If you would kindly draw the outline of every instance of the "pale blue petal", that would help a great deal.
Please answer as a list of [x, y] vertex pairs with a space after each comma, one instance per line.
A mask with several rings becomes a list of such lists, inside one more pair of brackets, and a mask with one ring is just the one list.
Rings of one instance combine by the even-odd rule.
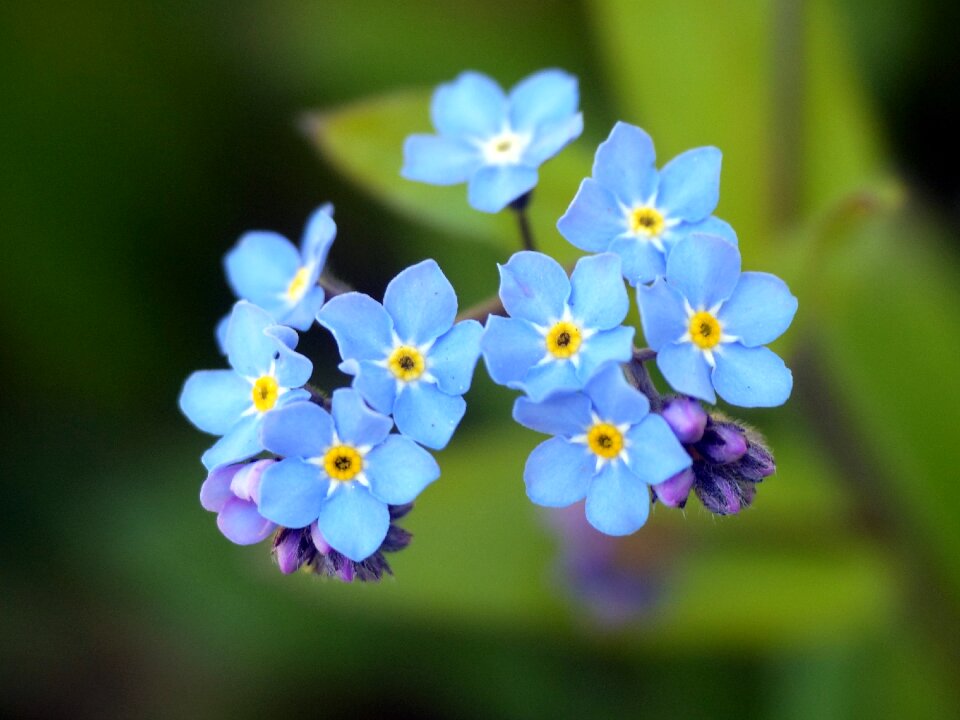
[[185, 383], [179, 399], [179, 406], [184, 415], [199, 429], [215, 435], [224, 435], [237, 421], [243, 412], [253, 404], [251, 384], [231, 370], [208, 370], [193, 372]]
[[617, 122], [610, 135], [598, 148], [593, 166], [593, 178], [619, 198], [627, 206], [648, 202], [657, 191], [659, 179], [655, 166], [655, 154], [653, 142], [649, 135], [638, 127], [622, 122]]
[[[382, 414], [392, 414], [396, 395], [397, 379], [388, 369], [376, 364], [372, 361], [365, 360], [354, 364], [353, 371], [347, 373], [355, 376], [352, 385], [371, 406]], [[343, 371], [347, 372], [346, 363], [340, 366]]]
[[334, 335], [342, 358], [362, 360], [366, 359], [375, 360], [386, 358], [392, 349], [393, 323], [383, 306], [368, 296], [357, 292], [351, 292], [333, 298], [324, 305], [317, 316], [317, 321]]
[[404, 160], [401, 175], [410, 180], [439, 185], [451, 185], [467, 182], [472, 175], [483, 163], [483, 156], [479, 146], [457, 137], [426, 135], [413, 135], [406, 138], [403, 150]]
[[329, 413], [315, 403], [306, 401], [292, 403], [281, 408], [265, 413], [261, 431], [262, 444], [266, 449], [282, 457], [291, 457], [312, 458], [321, 457], [333, 442], [334, 423]]
[[782, 334], [790, 325], [798, 307], [797, 298], [793, 296], [785, 282], [771, 274], [759, 272], [746, 272], [741, 274], [740, 279], [732, 295], [723, 305], [718, 314], [724, 333], [738, 338], [740, 343], [747, 347], [754, 347], [770, 343]]
[[636, 286], [654, 281], [658, 276], [664, 276], [666, 269], [666, 256], [648, 239], [631, 236], [619, 237], [611, 243], [609, 250], [619, 255], [622, 259], [622, 274], [630, 284]]
[[234, 498], [227, 503], [219, 514], [217, 520], [217, 525], [224, 536], [233, 543], [240, 545], [251, 545], [262, 541], [275, 530], [277, 525], [259, 514], [256, 503]]
[[649, 514], [650, 501], [648, 488], [622, 461], [608, 462], [591, 483], [587, 493], [586, 516], [591, 525], [600, 531], [609, 535], [620, 536], [631, 534], [644, 525]]
[[226, 338], [230, 319], [230, 315], [228, 312], [217, 324], [215, 330], [215, 336], [219, 351], [223, 355], [227, 355], [226, 344]]
[[583, 130], [583, 121], [582, 114], [578, 113], [569, 117], [544, 124], [538, 130], [530, 143], [523, 151], [522, 160], [523, 164], [536, 167], [555, 155], [569, 143], [579, 137]]
[[695, 310], [708, 309], [730, 297], [739, 279], [741, 263], [739, 249], [720, 238], [707, 235], [692, 235], [675, 244], [667, 260], [667, 279], [670, 285], [677, 288]]
[[399, 392], [394, 405], [394, 420], [399, 431], [414, 440], [433, 449], [443, 449], [449, 441], [466, 410], [466, 404], [462, 397], [448, 395], [440, 390], [435, 385], [423, 382], [416, 382], [407, 385]]
[[229, 431], [204, 453], [201, 459], [205, 467], [209, 470], [231, 463], [239, 462], [250, 458], [257, 454], [263, 449], [259, 437], [260, 416], [252, 415], [240, 419], [231, 427]]
[[615, 424], [636, 424], [649, 413], [649, 402], [646, 396], [627, 382], [622, 367], [618, 364], [611, 363], [597, 373], [585, 387], [585, 392], [595, 408], [598, 416], [604, 421]]
[[337, 228], [332, 216], [333, 208], [328, 202], [315, 210], [308, 219], [301, 243], [301, 257], [304, 265], [312, 265], [318, 274], [325, 264], [329, 251], [336, 236]]
[[474, 208], [483, 212], [496, 213], [502, 210], [509, 204], [534, 188], [537, 184], [538, 174], [535, 168], [525, 165], [509, 164], [511, 165], [488, 165], [481, 168], [470, 178], [468, 188], [468, 202]]
[[276, 339], [286, 346], [291, 350], [296, 349], [299, 339], [298, 333], [290, 327], [283, 325], [273, 325], [267, 327], [264, 331], [267, 335]]
[[283, 343], [276, 342], [275, 374], [277, 381], [281, 387], [296, 388], [303, 386], [310, 378], [313, 369], [312, 362], [304, 356], [296, 352]]
[[364, 403], [359, 392], [353, 389], [341, 388], [334, 392], [332, 398], [332, 413], [335, 427], [340, 440], [353, 446], [377, 445], [388, 435], [393, 425], [392, 420], [387, 416], [372, 410]]
[[738, 246], [738, 237], [730, 224], [714, 216], [710, 216], [703, 220], [692, 223], [682, 222], [666, 231], [662, 236], [665, 243], [671, 247], [684, 238], [692, 234], [701, 234], [717, 236], [722, 238], [734, 246]]
[[608, 330], [621, 324], [626, 316], [629, 306], [629, 299], [623, 282], [620, 257], [612, 252], [582, 258], [578, 260], [570, 278], [571, 291], [569, 304], [575, 324], [586, 329]]
[[200, 501], [203, 508], [212, 512], [219, 512], [229, 500], [235, 497], [231, 489], [231, 484], [234, 477], [245, 465], [235, 464], [217, 468], [210, 472], [201, 487], [200, 494]]
[[518, 318], [542, 325], [557, 322], [562, 316], [571, 291], [570, 282], [564, 269], [556, 260], [540, 252], [522, 251], [514, 254], [506, 264], [499, 266], [500, 276], [499, 295], [507, 312], [514, 318]]
[[791, 394], [793, 382], [792, 374], [780, 357], [765, 347], [748, 348], [736, 343], [720, 345], [715, 353], [716, 367], [713, 372], [713, 383], [719, 395], [729, 403], [743, 407], [774, 407], [784, 404]]
[[615, 196], [594, 179], [587, 178], [582, 181], [577, 193], [567, 210], [557, 223], [558, 230], [565, 239], [576, 247], [591, 252], [602, 252], [608, 250], [612, 241], [618, 236], [627, 230], [625, 215]]
[[513, 419], [519, 424], [542, 433], [570, 437], [584, 433], [592, 423], [591, 406], [590, 399], [582, 392], [562, 392], [553, 394], [540, 402], [535, 402], [526, 397], [517, 398], [513, 407]]
[[548, 507], [565, 507], [584, 498], [595, 470], [596, 458], [585, 445], [572, 443], [561, 437], [556, 437], [543, 442], [535, 448], [528, 458], [524, 470], [524, 480], [528, 497], [536, 504]]
[[451, 284], [434, 260], [427, 259], [404, 270], [391, 280], [385, 291], [383, 305], [391, 317], [397, 334], [402, 342], [417, 345], [432, 341], [451, 328], [457, 312], [457, 297]]
[[606, 331], [600, 332], [583, 342], [579, 353], [580, 361], [577, 373], [581, 385], [587, 382], [601, 366], [612, 361], [624, 363], [632, 359], [635, 328], [622, 326]]
[[678, 341], [688, 330], [687, 315], [684, 304], [684, 300], [679, 291], [669, 285], [661, 277], [650, 286], [637, 286], [637, 297], [644, 337], [649, 347], [655, 350]]
[[[280, 316], [280, 320], [291, 327], [301, 331], [308, 331], [315, 320], [316, 316], [324, 301], [325, 295], [323, 288], [314, 285], [299, 302], [288, 310], [285, 315]], [[312, 282], [316, 283], [316, 277]]]
[[562, 120], [577, 112], [579, 101], [578, 81], [576, 77], [558, 69], [546, 69], [528, 76], [512, 88], [509, 95], [509, 112], [511, 127], [518, 132], [532, 132], [542, 124]]
[[245, 234], [225, 257], [225, 265], [228, 282], [238, 298], [247, 300], [274, 314], [283, 307], [285, 293], [300, 265], [300, 257], [298, 251], [290, 241], [278, 234], [271, 232], [250, 232]]
[[652, 414], [630, 429], [627, 434], [628, 446], [627, 451], [629, 468], [644, 482], [649, 485], [661, 483], [692, 465], [691, 457], [679, 442], [667, 423], [661, 416]]
[[429, 351], [427, 358], [427, 366], [430, 373], [436, 378], [438, 388], [449, 395], [462, 395], [469, 390], [477, 361], [480, 353], [480, 340], [483, 333], [483, 326], [475, 320], [467, 320], [456, 324], [451, 330], [439, 338]]
[[370, 484], [371, 493], [380, 500], [388, 504], [399, 505], [412, 502], [426, 486], [440, 477], [440, 470], [433, 456], [410, 439], [393, 434], [367, 454], [364, 460], [364, 469]]
[[583, 382], [578, 376], [576, 369], [570, 361], [565, 359], [552, 360], [532, 367], [521, 381], [511, 383], [510, 387], [523, 390], [533, 401], [538, 402], [555, 392], [578, 390], [582, 388]]
[[288, 458], [269, 467], [264, 473], [261, 480], [259, 510], [260, 514], [284, 527], [291, 528], [302, 528], [311, 524], [319, 516], [331, 482], [323, 474], [318, 466], [309, 464], [298, 458]]
[[507, 116], [508, 107], [507, 99], [499, 85], [486, 75], [472, 71], [462, 72], [453, 82], [440, 85], [434, 93], [431, 104], [431, 118], [440, 135], [473, 137], [480, 139], [486, 138], [500, 131]]
[[490, 315], [480, 342], [480, 346], [488, 373], [495, 382], [502, 385], [508, 385], [522, 380], [530, 368], [541, 360], [547, 353], [544, 337], [527, 321]]
[[657, 197], [657, 207], [668, 217], [681, 219], [691, 222], [702, 220], [712, 213], [718, 202], [722, 153], [716, 147], [702, 147], [687, 151], [677, 156], [661, 169], [659, 190]]
[[264, 332], [268, 328], [277, 324], [267, 312], [253, 304], [245, 301], [240, 301], [234, 305], [227, 333], [226, 344], [230, 365], [241, 375], [248, 377], [259, 377], [268, 373], [281, 343], [275, 337]]
[[667, 344], [658, 349], [657, 365], [666, 380], [675, 391], [692, 396], [715, 404], [716, 398], [710, 376], [710, 368], [702, 352], [690, 342]]
[[326, 542], [337, 551], [356, 562], [361, 562], [377, 550], [385, 538], [390, 524], [389, 512], [386, 504], [373, 496], [367, 488], [356, 482], [342, 483], [331, 496], [322, 504], [317, 521]]

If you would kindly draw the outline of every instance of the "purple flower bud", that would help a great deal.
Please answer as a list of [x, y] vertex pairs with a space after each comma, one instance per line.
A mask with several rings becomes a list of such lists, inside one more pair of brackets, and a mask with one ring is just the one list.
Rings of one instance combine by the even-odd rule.
[[332, 549], [323, 536], [316, 521], [310, 526], [311, 539], [318, 552], [323, 555], [328, 555], [331, 553]]
[[695, 471], [697, 480], [694, 488], [697, 496], [707, 510], [719, 515], [729, 515], [737, 513], [751, 504], [756, 494], [756, 488], [754, 483], [741, 480], [734, 475], [730, 465], [713, 465], [698, 461]]
[[776, 465], [773, 457], [767, 448], [762, 445], [759, 439], [750, 438], [750, 444], [747, 452], [738, 464], [740, 474], [748, 481], [758, 482], [776, 472]]
[[259, 506], [259, 495], [260, 481], [265, 470], [277, 461], [270, 459], [263, 459], [244, 465], [233, 477], [230, 487], [234, 495], [244, 500], [252, 501]]
[[344, 561], [339, 569], [338, 574], [340, 579], [344, 582], [348, 583], [353, 581], [354, 577], [354, 562], [344, 557]]
[[273, 549], [280, 571], [285, 574], [294, 573], [301, 565], [304, 560], [300, 550], [302, 535], [302, 530], [284, 529], [277, 535]]
[[746, 454], [748, 447], [747, 439], [742, 429], [732, 423], [722, 422], [711, 422], [704, 432], [700, 441], [696, 443], [695, 448], [702, 456], [710, 462], [718, 464], [726, 464], [736, 462]]
[[681, 443], [686, 444], [694, 443], [701, 439], [708, 420], [707, 414], [696, 400], [681, 396], [670, 399], [666, 402], [661, 412], [662, 416], [671, 428]]
[[653, 490], [658, 501], [669, 507], [684, 507], [688, 496], [695, 480], [695, 476], [692, 468], [687, 468], [663, 482], [653, 486]]

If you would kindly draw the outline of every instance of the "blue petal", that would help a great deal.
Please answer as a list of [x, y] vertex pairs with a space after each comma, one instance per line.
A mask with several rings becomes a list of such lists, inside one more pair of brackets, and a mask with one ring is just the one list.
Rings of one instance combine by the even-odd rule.
[[341, 366], [341, 370], [355, 376], [352, 385], [361, 395], [365, 401], [380, 413], [392, 414], [396, 395], [397, 382], [396, 377], [387, 369], [371, 361], [365, 360], [358, 363], [348, 361], [352, 366], [345, 362]]
[[457, 312], [457, 299], [454, 289], [435, 261], [428, 259], [405, 269], [390, 281], [385, 291], [383, 305], [391, 317], [397, 334], [402, 342], [417, 345], [431, 342], [451, 328]]
[[226, 344], [230, 365], [241, 375], [248, 377], [259, 377], [268, 373], [281, 343], [274, 337], [263, 332], [268, 328], [277, 324], [273, 318], [261, 308], [246, 301], [240, 301], [234, 305], [227, 333]]
[[579, 101], [578, 81], [576, 77], [558, 69], [546, 69], [530, 75], [514, 86], [509, 95], [510, 108], [509, 113], [511, 127], [518, 132], [533, 132], [542, 124], [563, 120], [577, 112]]
[[692, 223], [682, 222], [665, 232], [663, 236], [664, 242], [671, 246], [688, 236], [692, 234], [700, 234], [713, 235], [722, 238], [734, 246], [738, 246], [738, 237], [730, 224], [712, 215], [701, 221]]
[[326, 303], [317, 315], [318, 322], [332, 332], [335, 338], [341, 355], [344, 359], [371, 360], [379, 360], [388, 356], [392, 348], [393, 323], [384, 307], [368, 296], [357, 292], [351, 292], [333, 298]]
[[648, 283], [665, 274], [666, 266], [666, 256], [648, 239], [629, 236], [616, 238], [608, 249], [622, 257], [622, 274], [630, 284], [636, 286], [641, 284]]
[[465, 412], [466, 404], [462, 397], [446, 395], [434, 385], [424, 382], [415, 382], [405, 386], [398, 394], [394, 407], [394, 419], [399, 432], [426, 446], [438, 450], [446, 446]]
[[513, 407], [513, 419], [519, 424], [542, 433], [570, 437], [584, 433], [592, 422], [590, 399], [585, 394], [578, 392], [562, 392], [553, 394], [540, 402], [535, 402], [526, 397], [517, 398]]
[[745, 407], [774, 407], [784, 404], [791, 394], [793, 381], [791, 372], [780, 357], [765, 347], [748, 348], [736, 343], [721, 345], [715, 353], [716, 367], [713, 372], [713, 383], [721, 397], [729, 403]]
[[386, 536], [390, 521], [387, 505], [373, 496], [368, 489], [356, 482], [342, 483], [331, 496], [322, 504], [317, 520], [324, 538], [331, 547], [356, 562], [360, 562], [377, 551]]
[[655, 152], [652, 140], [648, 134], [638, 127], [622, 122], [617, 122], [608, 138], [598, 147], [593, 167], [593, 178], [615, 195], [627, 206], [648, 202], [657, 191], [659, 179], [655, 166]]
[[252, 415], [241, 419], [232, 426], [229, 431], [204, 453], [201, 459], [208, 471], [227, 464], [245, 460], [257, 454], [263, 449], [260, 441], [259, 434], [260, 416]]
[[535, 187], [538, 179], [537, 169], [526, 165], [488, 165], [479, 169], [469, 180], [468, 191], [468, 202], [474, 208], [483, 212], [496, 213], [502, 210], [509, 204]]
[[514, 254], [506, 264], [499, 266], [501, 280], [499, 294], [505, 309], [513, 318], [519, 318], [543, 325], [557, 322], [562, 316], [571, 291], [570, 282], [564, 269], [555, 259], [538, 252], [522, 251]]
[[628, 464], [637, 477], [649, 485], [661, 483], [692, 465], [692, 459], [679, 442], [670, 427], [660, 415], [649, 415], [627, 432], [628, 446]]
[[623, 536], [634, 532], [644, 525], [649, 514], [649, 491], [646, 484], [638, 477], [621, 461], [608, 462], [591, 483], [587, 494], [586, 509], [586, 518], [595, 528], [608, 535]]
[[313, 265], [318, 272], [324, 267], [329, 251], [336, 236], [337, 228], [336, 224], [332, 217], [333, 207], [329, 204], [324, 204], [312, 213], [307, 222], [301, 243], [301, 254], [304, 265]]
[[667, 344], [658, 349], [657, 365], [664, 377], [674, 390], [712, 403], [717, 402], [710, 376], [710, 368], [702, 352], [689, 342], [678, 343]]
[[179, 400], [180, 409], [189, 420], [199, 429], [215, 435], [224, 435], [237, 421], [243, 412], [253, 404], [251, 384], [231, 370], [209, 370], [195, 372], [189, 376], [183, 387]]
[[325, 298], [325, 294], [323, 288], [315, 286], [310, 289], [298, 303], [288, 310], [286, 314], [278, 318], [291, 327], [301, 331], [308, 331], [313, 323], [319, 310], [322, 306]]
[[475, 320], [468, 320], [456, 324], [451, 330], [439, 338], [428, 353], [427, 362], [429, 372], [436, 378], [438, 388], [449, 395], [462, 395], [469, 390], [477, 361], [480, 353], [480, 340], [483, 333], [483, 326]]
[[250, 545], [260, 542], [274, 531], [276, 524], [264, 518], [258, 511], [255, 503], [234, 498], [227, 503], [219, 514], [217, 520], [217, 524], [223, 535], [232, 542], [239, 545]]
[[[285, 344], [278, 341], [276, 345], [275, 376], [278, 383], [281, 387], [296, 388], [303, 386], [309, 379], [313, 370], [312, 362], [304, 356], [292, 350]], [[268, 329], [267, 334], [272, 336], [272, 331]]]
[[508, 385], [522, 380], [532, 366], [539, 362], [547, 353], [544, 337], [527, 321], [490, 315], [480, 342], [480, 346], [488, 373], [495, 382], [502, 385]]
[[577, 371], [572, 362], [567, 359], [552, 359], [542, 364], [533, 366], [521, 381], [509, 384], [510, 386], [525, 391], [533, 402], [538, 402], [555, 392], [578, 390], [584, 384], [578, 376]]
[[237, 472], [245, 466], [238, 464], [217, 468], [209, 473], [201, 487], [200, 494], [200, 501], [203, 508], [212, 512], [219, 512], [229, 500], [235, 497], [231, 489], [231, 483]]
[[586, 386], [585, 392], [596, 409], [598, 415], [603, 421], [615, 424], [636, 424], [649, 413], [649, 401], [641, 392], [628, 383], [620, 365], [611, 363], [597, 373]]
[[485, 138], [499, 132], [507, 115], [507, 99], [499, 85], [486, 75], [471, 70], [460, 74], [453, 82], [440, 85], [434, 93], [431, 104], [431, 117], [434, 125], [441, 135], [462, 136], [470, 138]]
[[483, 157], [479, 147], [461, 138], [429, 135], [413, 135], [406, 138], [403, 149], [404, 159], [401, 175], [408, 179], [438, 185], [451, 185], [467, 182], [471, 176], [483, 163]]
[[227, 355], [226, 344], [226, 337], [230, 319], [230, 315], [228, 312], [217, 324], [215, 330], [215, 336], [219, 351], [223, 355]]
[[388, 504], [399, 505], [412, 502], [426, 486], [440, 477], [440, 469], [433, 457], [425, 450], [409, 439], [396, 435], [392, 435], [369, 452], [364, 460], [364, 469], [370, 484], [371, 493], [380, 500]]
[[298, 458], [287, 458], [273, 465], [266, 470], [261, 478], [259, 513], [265, 517], [286, 528], [302, 528], [311, 524], [318, 516], [326, 498], [330, 482], [316, 465], [309, 464]]
[[306, 401], [293, 403], [265, 414], [261, 431], [262, 444], [266, 449], [282, 457], [291, 457], [312, 458], [321, 457], [333, 441], [334, 423], [329, 413], [315, 403]]
[[558, 230], [565, 239], [576, 247], [591, 252], [600, 252], [608, 250], [612, 241], [627, 230], [624, 212], [614, 195], [595, 180], [588, 177], [582, 181], [577, 193], [567, 210], [557, 223]]
[[678, 218], [691, 222], [699, 221], [711, 214], [716, 207], [719, 199], [719, 188], [722, 153], [716, 147], [703, 147], [687, 151], [677, 156], [661, 169], [659, 190], [657, 197], [657, 206], [667, 217]]
[[772, 274], [757, 272], [742, 273], [734, 292], [721, 308], [718, 314], [724, 333], [736, 336], [745, 347], [756, 347], [773, 341], [788, 328], [797, 310], [798, 300], [791, 293], [785, 282]]
[[363, 402], [360, 393], [353, 389], [341, 388], [334, 392], [332, 398], [332, 413], [335, 427], [340, 440], [354, 446], [377, 445], [388, 435], [394, 424], [389, 417], [372, 410]]
[[582, 114], [578, 113], [569, 117], [547, 123], [540, 127], [529, 144], [524, 149], [522, 157], [523, 164], [536, 167], [555, 155], [569, 143], [580, 136], [583, 130], [583, 121]]
[[607, 330], [622, 324], [630, 305], [622, 277], [620, 257], [612, 252], [582, 258], [577, 262], [570, 279], [571, 288], [570, 305], [574, 322], [582, 328]]
[[270, 232], [250, 232], [242, 236], [238, 243], [224, 258], [228, 282], [238, 298], [247, 300], [274, 314], [283, 308], [285, 294], [290, 283], [300, 266], [300, 256], [293, 244], [281, 235]]
[[635, 332], [634, 328], [621, 326], [608, 331], [599, 332], [584, 342], [579, 352], [580, 362], [577, 374], [581, 384], [586, 383], [602, 365], [612, 361], [624, 363], [632, 359], [633, 351], [633, 339]]
[[596, 458], [584, 445], [570, 442], [563, 438], [556, 437], [543, 442], [535, 448], [528, 458], [524, 470], [524, 480], [528, 497], [536, 504], [548, 507], [565, 507], [584, 498], [595, 470]]
[[667, 279], [671, 286], [676, 287], [695, 310], [709, 309], [730, 297], [739, 279], [741, 263], [739, 250], [721, 238], [707, 235], [692, 235], [677, 243], [670, 252], [667, 262]]
[[273, 325], [267, 327], [264, 331], [267, 335], [274, 338], [290, 349], [296, 349], [299, 339], [298, 333], [290, 327], [282, 325]]
[[655, 350], [678, 341], [688, 330], [687, 314], [684, 305], [684, 300], [679, 291], [673, 288], [662, 279], [659, 279], [650, 286], [637, 286], [637, 297], [644, 337], [651, 348]]

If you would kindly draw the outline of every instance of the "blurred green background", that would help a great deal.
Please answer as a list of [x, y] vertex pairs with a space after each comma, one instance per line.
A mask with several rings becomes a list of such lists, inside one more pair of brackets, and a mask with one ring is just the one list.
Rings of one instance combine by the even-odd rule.
[[[297, 713], [320, 717], [620, 717], [951, 718], [960, 716], [960, 561], [955, 432], [960, 424], [958, 246], [960, 179], [956, 171], [957, 11], [932, 0], [536, 1], [137, 2], [0, 3], [0, 321], [6, 430], [0, 606], [0, 711], [6, 717], [258, 717]], [[627, 120], [652, 132], [662, 162], [688, 147], [714, 143], [725, 152], [719, 215], [738, 228], [746, 268], [776, 271], [801, 299], [794, 328], [776, 346], [795, 371], [795, 395], [784, 409], [735, 413], [767, 432], [780, 468], [739, 517], [714, 519], [692, 501], [684, 514], [657, 508], [646, 528], [617, 547], [619, 567], [651, 591], [629, 622], [602, 622], [563, 575], [551, 521], [526, 500], [520, 472], [538, 437], [508, 422], [511, 394], [478, 374], [463, 429], [438, 459], [444, 473], [404, 523], [416, 536], [411, 548], [392, 559], [396, 576], [378, 586], [344, 585], [277, 573], [266, 549], [233, 547], [198, 503], [201, 452], [212, 440], [193, 430], [175, 408], [180, 385], [192, 369], [220, 366], [211, 328], [231, 302], [220, 258], [244, 229], [276, 229], [296, 239], [311, 208], [333, 201], [340, 233], [329, 263], [342, 278], [375, 296], [403, 266], [433, 255], [450, 275], [465, 306], [495, 289], [496, 268], [517, 246], [510, 218], [485, 217], [466, 206], [465, 189], [419, 186], [399, 179], [400, 143], [408, 132], [428, 131], [429, 88], [468, 67], [485, 71], [507, 85], [548, 65], [563, 67], [581, 77], [584, 136], [544, 168], [531, 213], [542, 246], [566, 261], [576, 256], [553, 229], [615, 119]], [[320, 385], [338, 384], [333, 343], [317, 331], [306, 340]]]

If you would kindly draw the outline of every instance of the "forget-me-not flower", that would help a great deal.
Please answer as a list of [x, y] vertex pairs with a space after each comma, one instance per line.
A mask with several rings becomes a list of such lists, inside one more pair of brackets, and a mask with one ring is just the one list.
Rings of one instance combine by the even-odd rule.
[[797, 308], [797, 301], [783, 281], [768, 273], [752, 272], [741, 273], [741, 258], [738, 249], [721, 238], [705, 235], [693, 235], [677, 243], [667, 261], [665, 279], [659, 279], [650, 287], [640, 286], [637, 291], [646, 342], [657, 352], [657, 364], [665, 378], [676, 391], [713, 403], [717, 394], [729, 403], [746, 407], [770, 407], [784, 404], [792, 390], [792, 375], [779, 356], [763, 346], [779, 337], [789, 327]]
[[382, 305], [366, 295], [355, 292], [337, 296], [329, 301], [318, 314], [318, 322], [333, 333], [344, 361], [339, 368], [354, 377], [353, 386], [373, 408], [384, 414], [392, 414], [400, 432], [428, 447], [439, 450], [446, 446], [465, 412], [466, 404], [462, 397], [469, 389], [479, 353], [480, 324], [472, 319], [454, 324], [457, 308], [457, 299], [454, 289], [434, 260], [427, 260], [403, 270], [387, 286]]
[[561, 234], [576, 247], [592, 252], [612, 251], [622, 256], [624, 277], [633, 285], [650, 282], [664, 273], [671, 246], [694, 231], [721, 236], [736, 246], [737, 236], [728, 224], [711, 215], [719, 200], [721, 153], [716, 147], [701, 147], [684, 152], [672, 160], [658, 172], [655, 166], [655, 153], [652, 139], [644, 130], [626, 123], [618, 122], [607, 139], [598, 147], [593, 167], [593, 177], [584, 179], [572, 203], [557, 225]]
[[616, 254], [608, 253], [581, 258], [569, 278], [561, 265], [547, 255], [530, 251], [522, 251], [513, 255], [506, 265], [500, 266], [500, 297], [510, 317], [490, 316], [480, 343], [489, 374], [495, 382], [524, 391], [536, 402], [554, 391], [580, 389], [601, 365], [609, 361], [627, 362], [632, 356], [633, 328], [620, 326], [628, 311], [629, 301], [621, 276], [621, 260]]
[[402, 175], [409, 179], [439, 185], [451, 185], [468, 182], [468, 202], [475, 209], [494, 214], [535, 187], [538, 179], [537, 168], [582, 133], [582, 115], [578, 112], [579, 96], [577, 78], [556, 68], [538, 72], [522, 80], [506, 95], [494, 80], [478, 72], [463, 72], [452, 82], [439, 86], [432, 97], [431, 116], [437, 135], [412, 135], [405, 140]]
[[378, 550], [386, 537], [390, 524], [389, 506], [410, 503], [425, 487], [439, 476], [439, 468], [430, 454], [410, 439], [390, 432], [393, 423], [389, 418], [368, 408], [356, 390], [345, 388], [333, 392], [331, 413], [311, 402], [293, 403], [274, 413], [263, 423], [262, 436], [264, 447], [285, 459], [265, 470], [261, 481], [259, 511], [263, 516], [287, 528], [305, 528], [315, 523], [327, 544], [353, 561], [360, 562]]
[[536, 447], [526, 462], [524, 477], [528, 496], [537, 504], [552, 507], [563, 507], [586, 498], [586, 517], [595, 528], [610, 535], [624, 535], [634, 532], [644, 524], [649, 514], [650, 496], [649, 486], [662, 482], [691, 466], [692, 461], [663, 418], [649, 412], [649, 402], [643, 394], [627, 383], [620, 366], [611, 364], [600, 370], [581, 392], [557, 393], [538, 403], [522, 397], [515, 402], [513, 415], [515, 420], [526, 427], [555, 436]]
[[299, 389], [310, 379], [313, 364], [305, 357], [295, 352], [296, 332], [286, 327], [277, 325], [275, 320], [262, 309], [246, 301], [236, 303], [230, 317], [226, 335], [226, 351], [232, 370], [207, 370], [195, 372], [187, 379], [180, 397], [180, 408], [190, 421], [201, 430], [222, 436], [201, 458], [207, 470], [250, 458], [260, 452], [259, 427], [264, 417], [289, 402], [309, 397], [309, 392]]
[[260, 514], [257, 508], [260, 482], [263, 472], [276, 461], [269, 459], [263, 459], [248, 463], [239, 463], [219, 467], [211, 471], [201, 487], [200, 496], [202, 506], [207, 510], [218, 514], [217, 524], [223, 535], [232, 542], [241, 545], [255, 544], [266, 538], [276, 529], [277, 525]]

